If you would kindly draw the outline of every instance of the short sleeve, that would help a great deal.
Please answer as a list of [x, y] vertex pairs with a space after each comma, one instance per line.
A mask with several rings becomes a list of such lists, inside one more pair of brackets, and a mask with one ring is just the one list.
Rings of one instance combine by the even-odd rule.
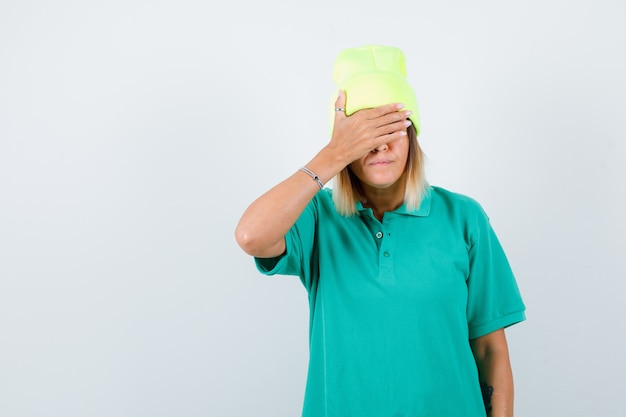
[[259, 271], [265, 275], [286, 275], [299, 276], [302, 282], [309, 291], [313, 281], [316, 276], [318, 268], [317, 253], [315, 246], [316, 225], [318, 214], [317, 205], [317, 199], [313, 198], [309, 203], [294, 225], [285, 236], [285, 244], [286, 248], [284, 253], [278, 257], [274, 258], [255, 258], [255, 263]]
[[467, 312], [470, 340], [525, 320], [525, 307], [516, 280], [504, 251], [484, 211], [478, 206], [471, 225], [469, 254], [470, 270], [467, 282], [468, 288], [468, 301]]

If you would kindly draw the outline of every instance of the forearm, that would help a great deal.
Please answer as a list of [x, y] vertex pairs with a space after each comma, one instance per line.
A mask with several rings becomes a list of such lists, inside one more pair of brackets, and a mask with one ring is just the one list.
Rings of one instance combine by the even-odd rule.
[[[254, 201], [244, 213], [237, 227], [235, 234], [238, 243], [246, 253], [258, 257], [275, 257], [283, 253], [285, 248], [284, 236], [296, 221], [312, 198], [320, 190], [318, 185], [306, 172], [298, 171]], [[307, 164], [308, 168], [317, 175], [322, 183], [326, 183], [350, 163], [384, 143], [396, 140], [406, 135], [406, 121], [411, 112], [399, 111], [403, 106], [396, 104], [390, 104], [371, 109], [364, 109], [347, 118], [343, 111], [336, 112], [332, 137], [330, 142]], [[341, 91], [335, 103], [336, 108], [345, 108], [345, 95]]]
[[[306, 206], [319, 190], [318, 184], [306, 172], [298, 171], [265, 193], [252, 203], [244, 213], [240, 220], [235, 233], [237, 241], [244, 251], [252, 256], [263, 257], [273, 257], [282, 254], [284, 250], [284, 236], [296, 221]], [[347, 164], [334, 154], [333, 149], [327, 146], [320, 151], [306, 166], [318, 176], [322, 183], [326, 183], [336, 175]]]
[[473, 348], [479, 373], [480, 381], [488, 417], [513, 417], [514, 413], [514, 387], [513, 378], [508, 350], [504, 336], [504, 331], [500, 329], [502, 335], [500, 340], [496, 343], [490, 343], [484, 344], [473, 342]]

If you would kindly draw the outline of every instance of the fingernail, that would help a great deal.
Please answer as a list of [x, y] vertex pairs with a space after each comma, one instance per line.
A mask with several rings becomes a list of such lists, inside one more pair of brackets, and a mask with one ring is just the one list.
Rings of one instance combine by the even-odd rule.
[[400, 103], [401, 104], [397, 104], [397, 109], [399, 110], [405, 107], [405, 105]]
[[405, 113], [407, 117], [411, 115], [413, 113], [409, 110], [408, 109]]
[[410, 120], [406, 120], [404, 123], [406, 127], [412, 126], [410, 125], [412, 124]]

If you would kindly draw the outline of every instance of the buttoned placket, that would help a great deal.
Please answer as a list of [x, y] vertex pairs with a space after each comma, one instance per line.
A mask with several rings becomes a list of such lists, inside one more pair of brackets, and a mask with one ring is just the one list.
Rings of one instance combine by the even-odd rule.
[[395, 234], [393, 231], [393, 224], [396, 218], [396, 213], [385, 213], [383, 217], [381, 234], [381, 244], [379, 247], [379, 269], [378, 278], [381, 280], [389, 280], [394, 279], [395, 261], [396, 256], [395, 251], [396, 243]]
[[382, 280], [389, 280], [394, 278], [395, 252], [394, 254], [396, 242], [392, 224], [396, 217], [396, 213], [385, 213], [383, 217], [382, 222], [375, 218], [370, 210], [365, 216], [366, 223], [376, 243], [378, 251], [378, 278]]

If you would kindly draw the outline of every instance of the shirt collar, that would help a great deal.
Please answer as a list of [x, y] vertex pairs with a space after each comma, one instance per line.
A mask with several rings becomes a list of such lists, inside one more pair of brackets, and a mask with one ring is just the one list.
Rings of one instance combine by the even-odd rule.
[[[424, 192], [420, 205], [417, 209], [408, 210], [406, 207], [406, 203], [404, 203], [399, 207], [392, 212], [396, 213], [423, 217], [430, 215], [431, 197], [432, 192], [431, 187], [427, 186]], [[357, 210], [361, 212], [370, 210], [371, 209], [363, 207], [362, 201], [357, 201], [356, 206]]]

